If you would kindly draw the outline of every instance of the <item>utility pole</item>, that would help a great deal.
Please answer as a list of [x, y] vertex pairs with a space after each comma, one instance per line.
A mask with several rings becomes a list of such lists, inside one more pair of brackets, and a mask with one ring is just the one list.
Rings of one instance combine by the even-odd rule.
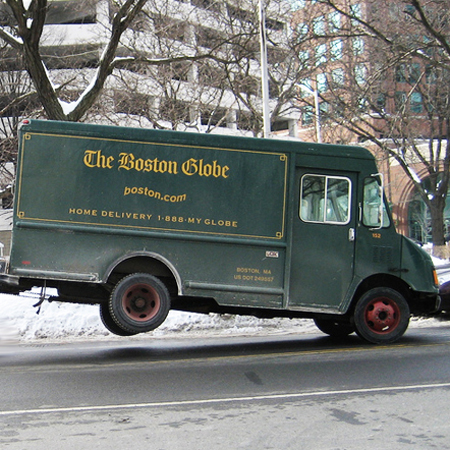
[[263, 0], [259, 0], [259, 9], [260, 31], [260, 58], [261, 72], [262, 94], [263, 131], [263, 137], [267, 138], [270, 137], [270, 121], [269, 98], [269, 85], [268, 80], [267, 57], [267, 48], [265, 18], [265, 14]]

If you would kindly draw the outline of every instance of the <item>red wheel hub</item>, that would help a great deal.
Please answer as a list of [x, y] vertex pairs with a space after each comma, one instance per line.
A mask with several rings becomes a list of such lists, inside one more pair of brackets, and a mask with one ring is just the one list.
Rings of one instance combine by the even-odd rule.
[[143, 322], [153, 318], [157, 313], [161, 307], [160, 298], [156, 290], [151, 286], [142, 283], [131, 286], [125, 293], [122, 298], [122, 305], [124, 310], [130, 318], [136, 321]]
[[392, 332], [398, 325], [400, 321], [400, 312], [396, 302], [386, 297], [384, 297], [375, 299], [367, 305], [364, 315], [364, 318], [367, 325], [373, 332], [380, 334], [386, 334]]

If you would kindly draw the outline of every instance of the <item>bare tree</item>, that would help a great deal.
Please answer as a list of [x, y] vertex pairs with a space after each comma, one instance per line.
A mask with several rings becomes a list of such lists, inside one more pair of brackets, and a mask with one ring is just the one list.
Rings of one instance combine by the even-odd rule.
[[[136, 61], [122, 64], [121, 69], [114, 72], [105, 94], [118, 112], [118, 116], [108, 118], [113, 121], [123, 121], [125, 116], [128, 121], [149, 124], [156, 128], [165, 128], [180, 129], [188, 128], [200, 130], [201, 120], [206, 127], [202, 127], [202, 131], [210, 131], [217, 123], [217, 111], [223, 108], [224, 98], [229, 87], [221, 67], [228, 62], [228, 56], [223, 50], [237, 37], [224, 35], [206, 26], [201, 27], [197, 24], [202, 21], [198, 16], [207, 14], [201, 8], [180, 2], [165, 2], [149, 0], [131, 28], [127, 43], [127, 52], [136, 56]], [[212, 15], [209, 10], [207, 16], [211, 26], [221, 27], [216, 20], [214, 7]], [[218, 121], [223, 121], [225, 117], [220, 117]]]
[[[119, 102], [123, 113], [133, 120], [142, 121], [143, 117], [155, 127], [181, 129], [189, 128], [209, 132], [218, 127], [228, 126], [249, 130], [255, 135], [260, 135], [262, 128], [261, 80], [258, 11], [258, 1], [248, 2], [244, 8], [236, 2], [226, 2], [215, 0], [191, 0], [189, 4], [182, 2], [149, 0], [137, 19], [128, 43], [128, 52], [139, 56], [135, 63], [122, 65], [121, 70], [114, 72], [114, 102]], [[274, 124], [287, 114], [293, 117], [294, 106], [291, 101], [299, 73], [291, 55], [286, 25], [289, 21], [290, 11], [286, 3], [274, 0], [265, 4], [268, 11], [267, 30], [269, 41], [269, 75], [271, 82], [271, 120]]]
[[0, 38], [9, 45], [23, 57], [24, 65], [31, 78], [40, 101], [49, 119], [75, 121], [83, 117], [99, 96], [107, 79], [118, 63], [116, 53], [122, 36], [146, 2], [146, 0], [125, 0], [117, 4], [117, 10], [112, 19], [108, 40], [98, 61], [95, 77], [75, 102], [65, 108], [59, 97], [43, 59], [41, 52], [41, 43], [49, 5], [47, 0], [5, 0], [11, 11], [11, 18], [7, 25], [0, 27]]
[[0, 47], [0, 190], [1, 206], [5, 208], [10, 208], [12, 197], [11, 188], [15, 172], [15, 167], [17, 152], [17, 138], [15, 132], [19, 117], [33, 110], [36, 104], [36, 96], [32, 94], [31, 81], [26, 72], [21, 69], [20, 59], [11, 53], [8, 47], [5, 45]]
[[[64, 45], [58, 45], [56, 33], [49, 39], [45, 24], [61, 23], [62, 10], [58, 3], [45, 0], [4, 0], [0, 28], [0, 39], [23, 59], [23, 65], [32, 80], [37, 95], [49, 119], [78, 121], [85, 118], [88, 113], [98, 116], [100, 109], [99, 103], [119, 107], [124, 115], [135, 120], [146, 120], [154, 126], [179, 128], [180, 124], [201, 125], [209, 130], [233, 121], [250, 125], [256, 136], [262, 128], [259, 53], [258, 1], [251, 0], [242, 5], [235, 1], [201, 0], [180, 1], [164, 0], [80, 0], [81, 7], [79, 17], [91, 5], [92, 15], [103, 3], [104, 31], [90, 47], [72, 46], [83, 55], [77, 62], [75, 54], [61, 54]], [[291, 109], [290, 96], [294, 89], [292, 60], [287, 53], [278, 52], [286, 43], [286, 25], [290, 12], [286, 3], [279, 0], [268, 0], [265, 5], [269, 17], [266, 22], [270, 46], [285, 59], [270, 75], [272, 83], [272, 123]], [[156, 96], [143, 95], [144, 89]], [[105, 85], [113, 89], [106, 93]]]
[[[445, 244], [443, 213], [449, 188], [450, 140], [450, 90], [449, 86], [450, 70], [449, 13], [448, 2], [439, 0], [369, 0], [358, 3], [339, 0], [317, 0], [327, 21], [331, 21], [334, 13], [340, 22], [334, 30], [329, 24], [321, 30], [317, 25], [317, 13], [308, 24], [308, 32], [304, 36], [303, 45], [322, 43], [327, 46], [328, 56], [319, 69], [327, 85], [320, 94], [322, 102], [326, 107], [321, 112], [321, 119], [348, 130], [361, 141], [372, 142], [379, 150], [379, 154], [393, 159], [402, 167], [431, 213], [432, 241], [436, 249]], [[417, 167], [424, 168], [424, 175], [418, 176]]]

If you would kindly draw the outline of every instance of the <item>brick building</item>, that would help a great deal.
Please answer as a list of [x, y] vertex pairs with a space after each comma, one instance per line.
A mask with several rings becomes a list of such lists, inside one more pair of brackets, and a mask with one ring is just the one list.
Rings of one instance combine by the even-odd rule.
[[[443, 170], [441, 160], [450, 155], [447, 148], [450, 112], [450, 74], [443, 49], [450, 33], [448, 8], [443, 8], [442, 2], [422, 2], [424, 7], [420, 12], [408, 1], [342, 0], [331, 1], [311, 0], [292, 0], [294, 21], [299, 38], [304, 43], [300, 58], [310, 73], [299, 85], [299, 96], [302, 113], [299, 125], [299, 137], [304, 140], [363, 145], [370, 149], [377, 157], [380, 169], [385, 175], [386, 191], [400, 232], [421, 241], [430, 241], [429, 213], [412, 180], [418, 177], [425, 188], [431, 177]], [[424, 27], [420, 19], [423, 12], [431, 23], [429, 28]], [[446, 208], [445, 218], [450, 224], [450, 208]], [[404, 162], [409, 168], [410, 178], [401, 166]]]

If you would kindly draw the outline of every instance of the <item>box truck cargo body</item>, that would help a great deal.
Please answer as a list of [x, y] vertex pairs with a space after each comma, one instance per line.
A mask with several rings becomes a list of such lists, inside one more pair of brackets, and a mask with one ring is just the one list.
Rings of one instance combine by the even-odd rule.
[[152, 330], [161, 324], [171, 308], [185, 311], [249, 314], [261, 317], [310, 317], [326, 333], [337, 337], [356, 331], [363, 339], [375, 343], [396, 341], [405, 332], [411, 314], [429, 314], [439, 307], [437, 279], [431, 258], [410, 240], [397, 234], [383, 195], [382, 180], [372, 154], [363, 148], [272, 139], [259, 139], [47, 121], [25, 120], [20, 127], [11, 252], [0, 286], [4, 292], [19, 292], [37, 286], [57, 288], [59, 301], [98, 303], [103, 322], [111, 332], [125, 336]]

